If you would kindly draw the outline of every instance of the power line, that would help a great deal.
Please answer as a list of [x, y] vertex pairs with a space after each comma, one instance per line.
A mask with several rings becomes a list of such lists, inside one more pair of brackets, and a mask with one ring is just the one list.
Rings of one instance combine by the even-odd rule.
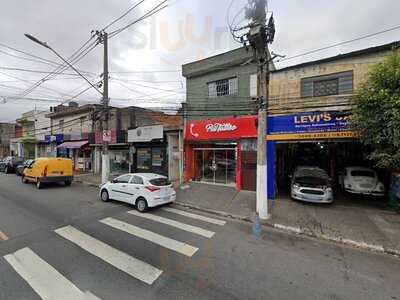
[[336, 43], [331, 45], [319, 48], [312, 50], [299, 54], [278, 60], [277, 62], [281, 62], [308, 55], [325, 50], [343, 45], [368, 38], [385, 33], [396, 30], [400, 29], [400, 25], [399, 25], [380, 31], [370, 34], [365, 35], [360, 37], [345, 41]]

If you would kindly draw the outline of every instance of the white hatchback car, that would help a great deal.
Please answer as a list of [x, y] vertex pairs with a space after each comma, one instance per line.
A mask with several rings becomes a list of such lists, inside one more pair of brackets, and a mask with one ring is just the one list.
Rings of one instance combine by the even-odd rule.
[[347, 167], [344, 171], [339, 174], [339, 183], [343, 190], [349, 193], [366, 195], [381, 196], [385, 196], [385, 187], [383, 183], [379, 181], [377, 173], [373, 170], [369, 168], [355, 166], [353, 167]]
[[128, 174], [122, 175], [104, 184], [100, 188], [100, 197], [102, 201], [106, 202], [110, 200], [110, 199], [125, 202], [136, 206], [137, 210], [140, 212], [145, 212], [148, 208], [174, 202], [176, 199], [176, 193], [167, 177], [151, 173], [134, 173], [132, 174]]

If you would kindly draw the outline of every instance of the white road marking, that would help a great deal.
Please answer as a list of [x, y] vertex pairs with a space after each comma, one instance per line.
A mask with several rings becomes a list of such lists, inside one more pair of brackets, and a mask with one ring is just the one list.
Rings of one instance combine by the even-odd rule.
[[0, 242], [1, 240], [4, 241], [8, 240], [8, 236], [3, 232], [0, 230]]
[[77, 245], [88, 252], [96, 256], [120, 270], [150, 285], [161, 275], [162, 271], [150, 265], [106, 244], [82, 232], [71, 226], [67, 226], [54, 231], [59, 235]]
[[199, 249], [188, 244], [178, 241], [135, 226], [118, 220], [113, 218], [107, 218], [100, 221], [102, 223], [110, 226], [138, 237], [149, 241], [169, 249], [190, 257]]
[[24, 248], [15, 252], [15, 253], [4, 256], [6, 260], [13, 268], [32, 288], [43, 300], [70, 300], [81, 299], [79, 300], [100, 299], [89, 292], [82, 292], [71, 282], [50, 265], [33, 252], [30, 248]]
[[134, 210], [127, 212], [130, 214], [140, 217], [144, 218], [161, 223], [189, 232], [197, 234], [203, 236], [207, 238], [211, 238], [215, 233], [216, 232], [209, 231], [199, 227], [190, 225], [176, 221], [166, 218], [161, 217], [156, 215], [143, 213], [140, 213], [135, 210]]
[[195, 214], [180, 210], [177, 209], [164, 207], [162, 210], [176, 214], [184, 216], [190, 218], [199, 220], [210, 223], [222, 226], [226, 224], [226, 221], [224, 221]]

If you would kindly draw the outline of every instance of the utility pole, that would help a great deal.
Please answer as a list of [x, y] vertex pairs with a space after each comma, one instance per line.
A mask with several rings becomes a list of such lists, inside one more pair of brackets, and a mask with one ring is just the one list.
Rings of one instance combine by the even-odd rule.
[[249, 26], [249, 31], [246, 36], [246, 40], [242, 39], [245, 44], [249, 43], [253, 50], [255, 59], [258, 65], [257, 78], [258, 76], [258, 125], [257, 148], [257, 177], [256, 200], [256, 211], [261, 219], [269, 219], [267, 188], [267, 148], [266, 144], [267, 124], [267, 118], [269, 91], [269, 77], [270, 75], [269, 64], [271, 60], [269, 55], [268, 44], [273, 42], [275, 31], [273, 16], [270, 17], [267, 25], [267, 14], [266, 12], [267, 0], [249, 0], [249, 6], [246, 12], [246, 17], [252, 20]]
[[108, 66], [108, 36], [107, 32], [101, 31], [96, 31], [96, 33], [99, 37], [99, 41], [103, 43], [104, 50], [103, 65], [103, 85], [102, 114], [103, 118], [102, 123], [102, 132], [103, 136], [102, 143], [102, 183], [106, 183], [109, 179], [110, 169], [110, 163], [108, 147], [109, 147], [109, 138], [112, 138], [109, 134], [109, 104], [108, 81], [109, 77]]

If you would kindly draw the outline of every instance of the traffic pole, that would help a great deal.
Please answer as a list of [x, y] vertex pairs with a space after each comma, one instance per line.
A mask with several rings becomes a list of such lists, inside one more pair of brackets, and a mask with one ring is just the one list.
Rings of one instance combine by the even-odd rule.
[[106, 183], [109, 179], [110, 171], [109, 146], [109, 140], [108, 142], [109, 136], [109, 105], [108, 82], [109, 77], [108, 72], [108, 34], [105, 32], [101, 32], [101, 39], [103, 43], [104, 48], [103, 77], [103, 98], [102, 102], [103, 106], [103, 125], [102, 157], [102, 183]]

